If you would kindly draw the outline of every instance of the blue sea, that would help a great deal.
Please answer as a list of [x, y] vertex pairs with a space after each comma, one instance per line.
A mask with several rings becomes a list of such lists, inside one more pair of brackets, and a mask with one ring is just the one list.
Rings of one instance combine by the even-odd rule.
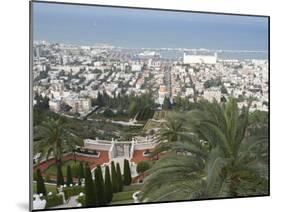
[[[93, 45], [97, 43], [105, 43], [128, 48], [204, 48], [208, 49], [235, 50], [268, 51], [268, 19], [264, 17], [258, 17], [226, 15], [220, 15], [184, 12], [174, 12], [150, 10], [143, 10], [119, 8], [58, 4], [33, 2], [33, 34], [34, 40], [45, 40], [51, 42], [56, 42], [86, 45]], [[261, 53], [256, 55], [257, 58], [267, 57], [267, 53]]]

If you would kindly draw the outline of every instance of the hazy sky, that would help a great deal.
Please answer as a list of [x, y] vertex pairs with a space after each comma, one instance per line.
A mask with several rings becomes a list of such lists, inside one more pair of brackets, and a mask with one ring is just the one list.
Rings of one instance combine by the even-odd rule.
[[224, 15], [219, 15], [184, 12], [172, 12], [152, 10], [144, 10], [104, 7], [42, 3], [36, 2], [33, 8], [33, 31], [35, 40], [46, 40], [52, 42], [56, 42], [82, 44], [109, 43], [116, 46], [131, 47], [174, 47], [197, 48], [245, 50], [268, 50], [268, 25], [267, 18], [259, 17]]

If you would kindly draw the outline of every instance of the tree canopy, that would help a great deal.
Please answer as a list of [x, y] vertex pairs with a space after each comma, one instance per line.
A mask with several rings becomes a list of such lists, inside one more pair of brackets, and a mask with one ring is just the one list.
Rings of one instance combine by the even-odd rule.
[[[222, 104], [216, 102], [212, 103], [205, 101], [201, 101], [198, 105], [197, 109], [192, 110], [183, 114], [175, 114], [168, 122], [167, 126], [172, 126], [161, 132], [160, 138], [166, 140], [155, 149], [170, 152], [169, 156], [159, 159], [148, 171], [148, 175], [145, 179], [141, 194], [142, 199], [148, 201], [158, 201], [188, 199], [200, 199], [224, 197], [231, 197], [246, 196], [268, 194], [268, 135], [261, 131], [258, 135], [254, 129], [258, 126], [249, 123], [249, 106], [239, 110], [235, 99], [231, 99], [227, 102]], [[267, 125], [265, 122], [261, 125]]]

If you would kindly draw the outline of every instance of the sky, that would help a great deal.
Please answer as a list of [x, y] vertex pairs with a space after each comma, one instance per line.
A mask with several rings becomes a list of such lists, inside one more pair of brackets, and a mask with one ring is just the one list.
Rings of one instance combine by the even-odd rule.
[[154, 10], [134, 9], [105, 7], [74, 5], [34, 2], [33, 5], [33, 36], [34, 40], [45, 40], [51, 42], [67, 43], [85, 45], [93, 45], [97, 43], [107, 43], [116, 46], [131, 48], [202, 48], [211, 49], [234, 50], [268, 51], [268, 20], [264, 17], [260, 17], [229, 15], [218, 15], [201, 13], [181, 12], [175, 12]]

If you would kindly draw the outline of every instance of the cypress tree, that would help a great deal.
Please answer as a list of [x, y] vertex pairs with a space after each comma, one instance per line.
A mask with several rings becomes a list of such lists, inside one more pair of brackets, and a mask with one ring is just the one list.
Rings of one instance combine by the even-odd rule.
[[127, 159], [124, 159], [124, 185], [130, 185], [132, 181], [131, 172], [129, 162]]
[[97, 204], [97, 196], [95, 184], [92, 178], [92, 176], [91, 171], [89, 166], [87, 165], [85, 168], [85, 206], [96, 206]]
[[104, 205], [105, 203], [105, 195], [104, 186], [104, 182], [102, 174], [102, 170], [100, 166], [101, 165], [98, 165], [95, 170], [95, 182], [97, 194], [97, 201], [98, 205]]
[[70, 184], [73, 184], [73, 181], [71, 168], [68, 164], [67, 169], [67, 177], [66, 182], [67, 186], [70, 186]]
[[61, 164], [57, 164], [57, 186], [64, 185], [64, 179], [61, 167]]
[[79, 164], [78, 175], [78, 184], [81, 185], [83, 177], [84, 178], [85, 178], [84, 173], [84, 169], [82, 161], [81, 160]]
[[117, 174], [118, 186], [118, 190], [120, 193], [123, 189], [123, 181], [121, 172], [119, 163], [117, 163]]
[[167, 110], [171, 109], [171, 103], [168, 97], [165, 96], [162, 107], [163, 110]]
[[118, 188], [119, 188], [117, 176], [115, 165], [113, 161], [111, 163], [111, 177], [112, 185], [113, 193], [114, 193], [118, 192]]
[[47, 192], [46, 193], [46, 188], [44, 182], [44, 180], [41, 174], [41, 170], [39, 169], [37, 169], [37, 177], [36, 175], [37, 181], [37, 185], [36, 183], [37, 189], [37, 193], [39, 194], [41, 193], [45, 196]]
[[106, 203], [110, 203], [112, 201], [113, 195], [112, 186], [110, 174], [109, 168], [110, 167], [106, 166], [105, 173], [105, 199]]

